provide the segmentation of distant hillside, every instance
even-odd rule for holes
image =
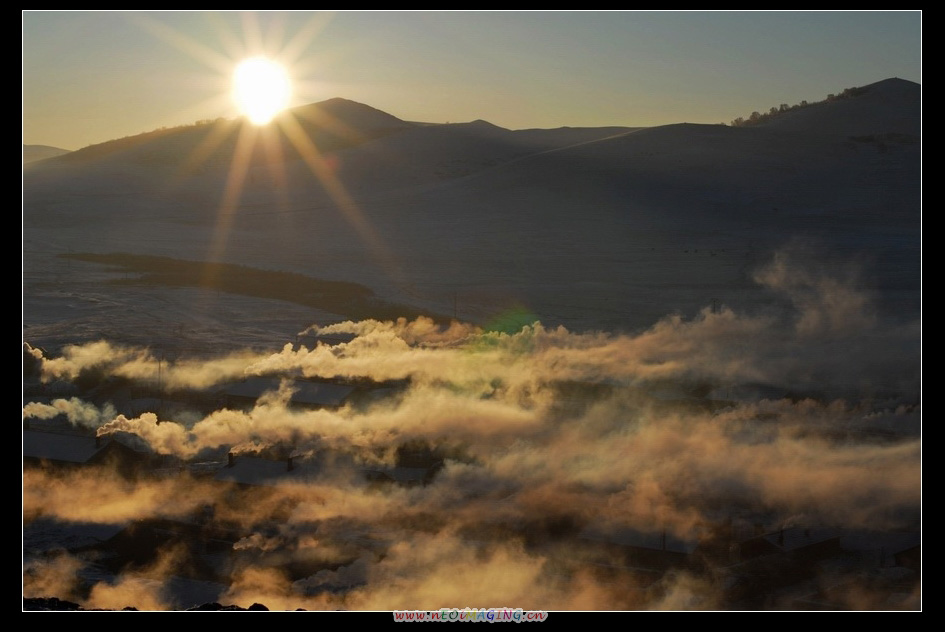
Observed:
[[[202,163],[229,165],[243,130],[262,135],[273,142],[264,143],[267,147],[278,146],[285,149],[290,160],[314,144],[320,152],[337,150],[413,127],[413,125],[374,108],[349,100],[336,98],[318,103],[293,108],[277,117],[269,126],[259,128],[242,119],[222,119],[199,121],[194,124],[156,130],[92,145],[71,153],[61,160],[72,164],[94,162],[107,157],[120,157],[121,162],[178,167],[188,158],[197,159]],[[263,143],[255,143],[260,147],[252,159],[264,162],[272,159],[271,154],[262,148]],[[298,129],[305,133],[300,137]]]
[[[44,145],[27,145],[23,144],[23,164],[58,156],[69,153],[70,150]]]
[[[190,179],[202,191],[201,179],[208,183],[228,172],[241,142],[246,150],[247,184],[267,188],[275,172],[286,174],[281,186],[291,199],[297,193],[312,200],[312,160],[329,159],[336,174],[352,192],[378,193],[383,190],[432,185],[470,175],[532,154],[598,140],[632,131],[637,128],[615,127],[508,130],[483,120],[448,124],[411,123],[367,105],[342,98],[337,98],[293,108],[279,115],[269,126],[259,128],[239,119],[202,120],[190,125],[159,129],[90,146],[48,163],[47,176],[58,178],[57,187],[67,186],[61,178],[69,179],[84,192],[105,176],[111,191],[139,192],[142,180]]]
[[[834,257],[862,262],[863,276],[877,292],[880,312],[904,320],[919,312],[921,199],[921,86],[893,78],[859,88],[846,97],[800,107],[751,126],[678,124],[647,128],[578,128],[507,130],[484,121],[435,125],[416,125],[362,104],[338,98],[294,109],[267,134],[228,119],[116,140],[41,162],[24,174],[24,239],[35,252],[129,253],[203,262],[215,248],[223,249],[218,262],[360,284],[386,302],[487,323],[497,314],[525,305],[546,324],[613,330],[648,326],[669,312],[692,314],[714,301],[753,308],[766,298],[752,276],[776,249],[792,243],[811,244]]]
[[[732,122],[733,126],[765,126],[784,131],[833,134],[848,136],[879,133],[918,136],[920,132],[916,107],[921,97],[921,85],[895,77],[861,87],[848,88],[835,94],[829,94],[825,100],[811,103],[804,101],[794,105],[783,104],[771,107],[766,113],[753,112],[747,119],[738,118]]]
[[[291,116],[300,121],[304,126],[331,131],[341,137],[373,137],[382,134],[413,127],[414,125],[373,107],[343,98],[334,98],[324,101],[291,109],[277,117],[276,122]]]

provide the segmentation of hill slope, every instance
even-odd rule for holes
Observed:
[[[886,318],[909,319],[918,314],[920,250],[920,88],[895,79],[864,87],[859,96],[806,107],[753,127],[679,124],[639,130],[620,128],[509,131],[481,121],[450,125],[414,125],[364,105],[337,99],[305,107],[291,114],[306,139],[280,138],[281,157],[259,142],[243,172],[232,165],[241,127],[232,121],[115,142],[108,150],[89,148],[44,163],[24,176],[25,240],[32,254],[25,265],[44,278],[44,257],[56,252],[129,252],[194,260],[218,257],[221,261],[364,284],[384,299],[484,322],[518,305],[548,323],[580,328],[630,329],[647,326],[668,312],[691,314],[713,302],[751,307],[768,301],[757,288],[753,274],[781,247],[801,243],[832,261],[856,261]],[[193,156],[216,128],[224,139],[197,161]],[[316,159],[300,160],[308,147],[317,149]]]
[[[44,145],[23,145],[23,164],[25,164],[58,156],[68,153],[70,150]]]

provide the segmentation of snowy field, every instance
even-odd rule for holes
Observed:
[[[98,314],[102,334],[135,324],[126,318],[109,318],[111,301],[136,303],[132,309],[164,326],[187,326],[186,317],[228,319],[233,313],[225,298],[212,296],[194,302],[192,293],[157,292],[152,305],[126,288],[108,289],[101,266],[55,260],[55,255],[82,252],[151,254],[196,261],[215,260],[364,284],[382,298],[485,325],[510,309],[525,310],[546,324],[576,330],[637,331],[674,312],[690,318],[712,303],[753,310],[776,299],[752,278],[783,249],[799,250],[803,261],[875,295],[883,317],[901,321],[917,318],[919,253],[918,118],[889,113],[908,97],[912,87],[891,81],[854,100],[817,105],[754,128],[684,125],[641,130],[532,130],[514,133],[481,123],[413,128],[330,154],[333,174],[351,200],[340,205],[303,160],[274,166],[265,160],[250,163],[237,204],[222,203],[230,163],[223,157],[205,162],[197,174],[180,175],[175,163],[151,157],[143,147],[77,164],[40,165],[26,170],[24,218],[24,324],[32,327],[76,309],[85,318],[76,335],[96,336],[89,319]],[[850,140],[878,131],[898,139],[884,143]],[[831,126],[836,109],[853,107],[843,126]],[[81,299],[64,312],[61,300],[72,292]],[[82,295],[93,286],[113,297]],[[314,313],[307,319],[318,323],[325,315]]]

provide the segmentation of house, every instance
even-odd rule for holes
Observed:
[[[246,534],[215,523],[207,523],[199,520],[159,518],[155,517],[132,521],[109,538],[77,552],[87,550],[96,552],[100,565],[109,572],[117,574],[132,568],[146,568],[153,565],[160,557],[163,551],[175,546],[179,555],[183,555],[188,561],[176,570],[185,573],[188,578],[207,582],[226,581],[231,571],[233,545]],[[183,605],[193,605],[192,601]]]
[[[348,397],[355,390],[354,386],[330,382],[295,380],[291,387],[293,391],[289,401],[290,406],[313,409],[324,408],[337,408],[343,405]],[[227,405],[234,407],[253,406],[264,393],[278,391],[283,378],[268,376],[256,376],[226,386],[223,392]]]
[[[278,461],[252,456],[235,456],[232,452],[227,455],[228,459],[226,465],[218,470],[214,477],[216,481],[233,483],[245,487],[272,486],[288,482],[296,483],[314,481],[321,473],[321,464],[310,460],[299,460],[293,457]]]
[[[23,429],[23,467],[58,468],[70,468],[97,465],[108,465],[124,476],[132,476],[140,473],[149,467],[151,455],[133,449],[111,437],[104,437],[73,434],[67,434]]]
[[[895,566],[907,568],[917,573],[921,572],[921,533],[917,530],[899,530],[887,531],[865,530],[846,530],[841,540],[843,550],[855,553],[860,561],[861,566],[866,569],[886,568]]]
[[[694,561],[694,556],[701,542],[695,536],[681,537],[664,530],[655,530],[649,531],[629,528],[607,529],[588,527],[581,532],[578,537],[586,542],[604,546],[628,567],[651,570],[662,570],[690,566]]]
[[[793,527],[782,529],[753,538],[741,543],[741,559],[751,559],[767,555],[781,555],[786,556],[797,562],[808,562],[826,558],[839,553],[841,549],[840,544],[841,533],[840,529],[828,528]]]
[[[396,467],[364,467],[360,470],[365,479],[372,483],[391,483],[406,486],[416,486],[428,484],[439,469],[435,467]]]

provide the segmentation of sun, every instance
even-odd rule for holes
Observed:
[[[242,61],[236,67],[233,74],[233,98],[242,113],[255,125],[265,125],[288,105],[291,94],[291,83],[286,69],[280,64],[264,57],[254,57]]]

